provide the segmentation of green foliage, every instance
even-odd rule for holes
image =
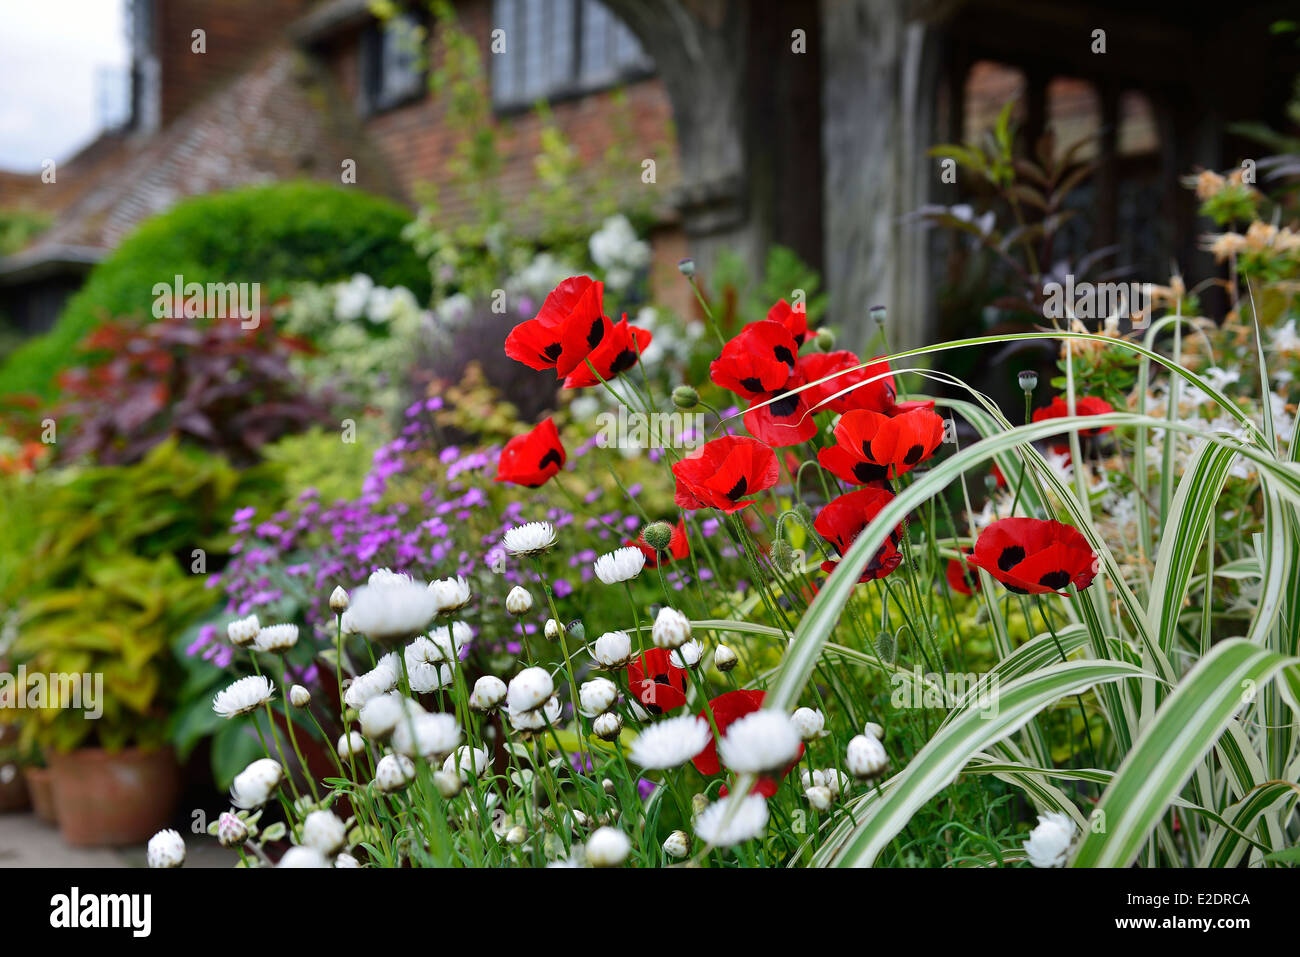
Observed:
[[[144,223],[92,272],[85,286],[69,302],[52,331],[18,349],[0,371],[0,391],[50,394],[54,375],[73,361],[74,346],[102,319],[126,316],[144,319],[152,315],[155,283],[172,283],[177,274],[188,282],[259,282],[263,308],[286,294],[294,282],[341,280],[363,271],[385,286],[407,286],[422,300],[428,298],[429,282],[424,264],[400,237],[411,216],[391,202],[357,191],[307,181],[248,188],[191,199]]]
[[[16,663],[25,663],[29,674],[103,674],[103,718],[91,721],[78,710],[49,708],[6,712],[8,719],[21,722],[23,744],[65,750],[92,743],[111,748],[162,743],[177,694],[177,669],[169,646],[173,637],[214,602],[205,580],[231,544],[225,530],[236,503],[264,497],[279,487],[274,470],[266,467],[239,472],[219,458],[183,449],[170,440],[155,447],[139,465],[42,473],[39,481],[5,477],[0,512],[8,543],[0,553],[0,604],[15,611],[18,637],[10,651]]]
[[[23,248],[48,227],[52,218],[46,214],[23,209],[0,209],[0,256],[9,255]]]

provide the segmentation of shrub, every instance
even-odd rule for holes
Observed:
[[[406,286],[421,300],[429,295],[429,278],[424,263],[400,236],[411,217],[395,204],[361,192],[304,182],[254,187],[191,199],[142,224],[116,251],[94,269],[82,290],[70,300],[52,331],[15,351],[0,371],[0,392],[33,392],[51,395],[55,373],[67,366],[74,347],[99,321],[112,316],[151,316],[154,285],[182,274],[187,282],[260,282],[263,304],[286,294],[294,281],[337,281],[362,271],[384,286]]]

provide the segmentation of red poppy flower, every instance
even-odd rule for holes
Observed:
[[[818,429],[804,392],[787,393],[805,383],[802,376],[797,374],[789,379],[783,389],[777,392],[772,401],[762,405],[755,405],[744,413],[743,421],[748,432],[757,439],[775,448],[784,448],[804,442],[816,435]]]
[[[669,650],[652,647],[630,663],[626,669],[630,692],[638,704],[649,713],[657,715],[683,707],[686,703],[686,692],[687,676],[686,671],[671,664]]]
[[[950,588],[957,593],[969,596],[981,588],[980,580],[973,570],[964,566],[962,561],[954,559],[948,562],[946,570],[946,579]],[[963,550],[966,555],[972,555],[973,549],[968,547]]]
[[[764,400],[782,392],[795,369],[798,346],[787,328],[779,322],[759,321],[747,325],[740,333],[725,344],[719,357],[710,364],[710,377],[714,383],[733,392],[747,400]]]
[[[807,382],[813,383],[827,376],[842,373],[805,391],[808,403],[813,408],[828,407],[839,414],[855,409],[866,409],[888,415],[895,409],[896,389],[888,363],[875,361],[864,368],[856,368],[863,362],[857,355],[849,351],[842,350],[828,353],[812,353],[798,358],[798,370]],[[835,394],[855,384],[859,386],[841,395]],[[880,375],[885,376],[873,382],[867,380]]]
[[[506,482],[532,488],[539,487],[556,475],[566,460],[566,454],[553,419],[548,417],[529,432],[512,438],[506,444],[501,454],[495,481]]]
[[[599,346],[610,332],[611,321],[603,315],[603,284],[586,276],[565,279],[548,295],[536,317],[516,326],[506,338],[505,351],[508,356],[538,370],[554,368],[559,379],[568,376]]]
[[[839,555],[844,555],[863,528],[895,497],[889,490],[874,486],[869,486],[834,498],[822,508],[814,522],[814,529],[834,546]],[[902,535],[902,524],[891,531],[884,542],[867,563],[858,580],[864,582],[882,578],[890,573],[901,563],[902,557],[897,547]],[[836,568],[838,562],[828,560],[821,565],[823,571],[830,572]]]
[[[712,507],[731,514],[753,503],[741,500],[745,497],[776,485],[779,475],[779,467],[775,454],[769,446],[753,438],[732,436],[726,436],[714,440],[672,466],[676,480],[675,503],[689,510]]]
[[[601,379],[608,381],[633,367],[652,340],[652,335],[648,330],[629,325],[625,314],[622,321],[611,326],[608,333],[584,361],[564,379],[564,388],[568,389],[598,385]],[[598,379],[587,362],[600,374]]]
[[[768,321],[774,321],[783,325],[790,333],[797,347],[802,346],[807,339],[808,335],[806,308],[802,306],[792,308],[784,299],[780,299],[770,310],[766,317]]]
[[[646,567],[655,568],[686,558],[690,553],[684,520],[680,520],[673,526],[668,547],[663,550],[657,550],[645,542],[643,534],[634,540],[627,540],[624,544],[638,548],[646,556]]]
[[[1103,399],[1096,397],[1077,397],[1075,404],[1076,414],[1080,416],[1098,415],[1114,412],[1114,407]],[[1034,422],[1069,416],[1068,403],[1064,397],[1057,395],[1049,405],[1034,412],[1032,418]],[[1079,429],[1080,437],[1093,437],[1113,430],[1114,426],[1105,426],[1094,429]]]
[[[699,712],[699,718],[709,722],[708,710],[712,712],[718,733],[725,736],[729,726],[738,719],[761,709],[765,692],[743,689],[725,693],[711,700],[706,708]],[[720,773],[722,766],[717,753],[716,740],[712,735],[707,745],[692,759],[695,767],[702,775],[709,776]],[[761,776],[753,788],[753,793],[759,793],[768,798],[776,794],[780,782],[794,767],[805,750],[801,743],[798,756],[780,773],[780,778]],[[728,790],[724,787],[721,792],[724,797]]]
[[[1020,594],[1059,592],[1072,582],[1080,589],[1089,587],[1095,575],[1097,557],[1082,534],[1075,527],[1055,521],[1018,517],[998,520],[984,529],[968,562],[985,570],[1012,591]]]
[[[823,466],[847,482],[861,484],[897,478],[934,453],[943,440],[945,423],[942,417],[928,409],[915,409],[893,417],[865,410],[853,410],[844,414],[835,429],[836,445],[819,451],[818,459]]]

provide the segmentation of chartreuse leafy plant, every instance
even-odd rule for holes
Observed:
[[[268,494],[277,484],[266,469],[239,472],[218,457],[180,448],[172,439],[155,446],[137,465],[44,472],[38,480],[6,476],[0,509],[6,531],[6,572],[0,597],[16,635],[8,656],[15,666],[24,664],[27,675],[103,675],[102,716],[88,720],[84,710],[56,707],[0,709],[0,718],[20,724],[23,744],[64,751],[84,746],[156,746],[165,743],[178,691],[178,668],[171,654],[170,640],[213,603],[204,581],[230,545],[226,530],[234,501]]]

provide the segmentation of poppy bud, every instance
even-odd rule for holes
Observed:
[[[695,261],[690,257],[681,259],[678,263],[678,268],[682,275],[688,278],[692,278],[695,274],[696,270]]]
[[[727,646],[719,644],[715,650],[714,655],[714,666],[721,672],[728,672],[735,668],[738,662],[738,658],[734,651]]]
[[[835,344],[835,339],[834,335],[830,330],[822,329],[817,332],[815,340],[816,347],[820,352],[828,353],[834,350]]]
[[[880,632],[877,636],[874,643],[878,657],[884,662],[888,664],[892,664],[896,658],[897,648],[897,644],[894,636],[887,632]]]
[[[869,315],[871,319],[881,326],[885,324],[887,316],[886,306],[881,305],[874,305],[869,310]]]
[[[993,474],[989,474],[984,477],[984,483],[988,492],[991,493],[995,492],[998,486],[997,479]]]
[[[672,528],[668,523],[660,521],[648,524],[642,530],[642,538],[646,544],[657,552],[661,552],[667,550],[671,542]]]
[[[1018,379],[1021,389],[1027,394],[1031,393],[1036,389],[1038,382],[1038,376],[1036,372],[1030,370],[1022,371],[1018,374]]]
[[[770,550],[770,557],[773,563],[782,573],[787,574],[791,573],[793,566],[793,547],[783,539],[776,539],[772,544]]]
[[[673,390],[672,397],[675,406],[679,409],[684,411],[695,408],[699,403],[699,396],[697,391],[689,385],[682,385],[677,387]]]

